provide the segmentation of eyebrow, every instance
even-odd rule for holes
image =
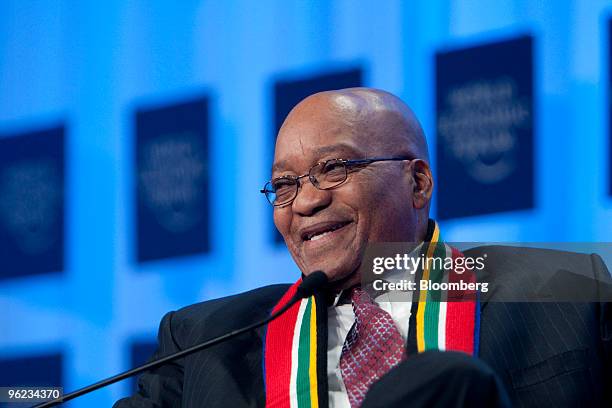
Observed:
[[[337,143],[339,144],[329,145],[323,146],[314,150],[314,155],[317,157],[321,157],[327,154],[336,152],[341,153],[347,153],[356,156],[361,156],[359,157],[354,157],[360,159],[366,157],[360,157],[364,155],[358,151],[353,145],[346,143]],[[272,173],[279,171],[287,166],[290,160],[283,160],[274,164],[272,168]],[[335,157],[338,158],[344,158],[348,159],[348,157]]]

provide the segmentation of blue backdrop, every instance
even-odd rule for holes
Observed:
[[[285,1],[201,1],[163,2],[110,0],[106,2],[35,1],[3,1],[0,7],[0,137],[7,138],[63,128],[63,189],[58,202],[64,227],[59,236],[62,252],[55,270],[28,275],[13,250],[0,265],[0,386],[12,380],[57,383],[71,390],[125,369],[146,357],[163,313],[186,305],[271,283],[293,281],[299,272],[283,246],[270,234],[272,210],[258,191],[268,178],[274,131],[277,126],[277,91],[289,84],[358,69],[360,82],[398,94],[414,108],[425,129],[436,168],[436,54],[530,35],[533,40],[533,163],[533,198],[516,210],[458,218],[446,217],[441,225],[448,241],[612,241],[612,199],[610,195],[610,140],[608,133],[609,1],[553,0],[488,0],[340,1],[289,2]],[[194,247],[158,256],[138,257],[138,228],[137,215],[140,175],[136,173],[138,114],[202,100],[202,122],[193,126],[196,144],[171,150],[193,161],[189,171],[195,184],[202,182],[207,191],[185,188],[169,208],[181,214],[185,197],[209,197],[192,203],[207,214],[196,229]],[[72,405],[82,407],[103,406],[128,393],[133,384],[127,382],[97,392]],[[171,166],[158,166],[153,171],[171,171]],[[163,132],[184,132],[174,127]]]

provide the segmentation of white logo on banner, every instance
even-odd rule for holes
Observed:
[[[141,147],[139,175],[141,196],[146,206],[151,210],[159,224],[168,231],[174,233],[179,233],[187,231],[199,223],[205,215],[200,211],[204,198],[207,172],[205,160],[206,156],[204,148],[197,134],[192,132],[167,134],[145,142]]]
[[[512,174],[519,164],[517,160],[518,139],[517,131],[529,125],[531,116],[529,102],[518,96],[515,82],[512,78],[503,77],[493,80],[480,80],[466,83],[451,89],[446,96],[446,109],[440,112],[438,122],[438,133],[446,153],[461,163],[474,180],[484,184],[493,184],[503,180]]]
[[[57,228],[62,226],[57,226],[59,208],[62,198],[61,180],[56,166],[56,162],[51,159],[33,159],[23,161],[7,166],[0,175],[0,220],[6,230],[13,234],[17,244],[23,253],[30,255],[38,255],[50,249],[57,239]]]

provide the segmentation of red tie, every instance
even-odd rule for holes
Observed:
[[[340,369],[351,407],[356,408],[361,405],[370,386],[393,367],[405,359],[405,346],[404,341],[391,316],[377,305],[368,294],[360,288],[354,288],[351,295],[352,303],[355,316],[355,322],[348,334],[342,350],[340,361]]]

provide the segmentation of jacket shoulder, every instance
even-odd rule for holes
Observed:
[[[243,293],[202,302],[188,306],[171,313],[170,319],[166,319],[176,343],[182,348],[187,347],[204,338],[211,338],[242,327],[268,316],[270,312],[290,286],[289,284],[278,284],[259,288]]]
[[[489,282],[492,289],[485,298],[492,296],[495,291],[497,296],[507,300],[568,300],[594,300],[598,299],[597,293],[599,284],[610,282],[610,275],[604,263],[598,255],[548,249],[497,245],[477,247],[464,251],[464,255],[475,258],[484,257],[484,269],[476,272],[479,281]]]
[[[605,266],[598,255],[550,249],[499,245],[490,245],[475,247],[464,251],[464,255],[472,257],[484,256],[486,260],[485,264],[487,269],[497,272],[504,272],[508,270],[516,271],[517,269],[545,275],[549,275],[561,269],[573,271],[593,271]]]

